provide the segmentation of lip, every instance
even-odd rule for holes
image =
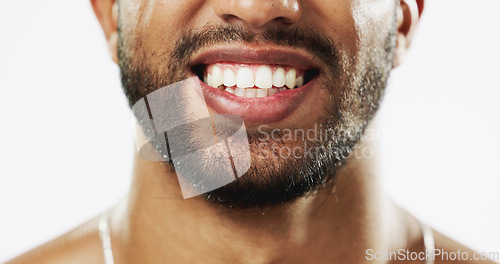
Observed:
[[[198,65],[203,64],[207,65],[219,62],[231,62],[249,64],[270,64],[288,66],[303,70],[312,69],[320,70],[320,66],[315,57],[304,51],[299,49],[291,49],[280,47],[267,46],[265,47],[254,47],[244,45],[246,46],[232,46],[214,47],[194,55],[189,65],[191,68]]]
[[[316,77],[302,87],[291,90],[286,90],[264,98],[250,98],[240,97],[224,91],[220,89],[209,86],[198,78],[207,106],[219,114],[231,114],[239,116],[246,122],[255,123],[273,123],[283,120],[296,110],[301,103],[306,99],[307,95],[316,82]]]
[[[318,77],[320,73],[319,67],[315,62],[313,57],[303,51],[292,49],[268,47],[263,48],[247,47],[227,47],[213,48],[202,52],[194,57],[190,64],[191,68],[202,64],[207,65],[220,62],[229,62],[249,64],[267,64],[288,66],[303,70],[315,69],[319,72],[317,75],[304,85],[298,88],[283,91],[267,97],[261,98],[250,98],[240,97],[224,91],[220,89],[209,86],[198,78],[206,102],[209,108],[220,114],[231,114],[239,116],[246,122],[253,123],[273,123],[283,120],[292,114],[307,97],[317,82]],[[192,72],[193,76],[197,75]]]

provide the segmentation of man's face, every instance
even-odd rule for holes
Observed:
[[[167,85],[192,77],[200,78],[202,91],[211,114],[234,114],[243,118],[247,129],[251,153],[251,166],[249,171],[235,182],[205,194],[206,200],[237,207],[267,206],[288,202],[332,184],[339,169],[348,157],[379,105],[392,64],[396,29],[395,0],[341,0],[319,1],[270,0],[154,1],[120,0],[119,5],[119,50],[118,55],[124,89],[131,105],[146,95]],[[199,156],[199,162],[205,164],[201,177],[217,177],[218,169],[217,159]]]

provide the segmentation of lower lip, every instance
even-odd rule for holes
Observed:
[[[231,114],[239,116],[246,122],[255,123],[272,123],[282,121],[293,113],[306,98],[307,95],[316,81],[317,76],[301,87],[290,90],[285,90],[274,95],[261,98],[250,98],[240,97],[224,91],[220,89],[209,86],[198,78],[207,104],[210,108],[219,114]]]

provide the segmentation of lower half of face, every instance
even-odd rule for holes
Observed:
[[[331,20],[316,24],[274,25],[258,32],[242,25],[208,24],[196,29],[187,26],[171,35],[177,37],[163,43],[151,37],[160,32],[157,27],[151,27],[152,32],[140,32],[123,28],[134,23],[121,23],[119,55],[123,86],[131,105],[148,95],[170,86],[174,88],[162,94],[162,103],[168,102],[168,107],[149,105],[149,111],[163,110],[152,115],[157,128],[160,121],[181,124],[171,131],[160,131],[150,138],[161,156],[169,156],[169,165],[174,168],[181,183],[191,193],[203,195],[207,201],[237,208],[266,207],[289,202],[317,191],[327,189],[333,185],[337,174],[378,108],[392,65],[392,59],[395,42],[395,24],[393,16],[388,23],[374,23],[384,29],[367,29],[367,25],[354,25],[352,30],[344,34],[336,34],[326,25],[336,25],[334,14]],[[217,128],[217,118],[224,115],[237,117],[241,121],[235,129]],[[195,93],[186,92],[189,88],[177,89],[172,85],[190,79]],[[240,140],[231,140],[231,133],[223,135],[229,131],[239,131]],[[171,157],[172,148],[183,149],[183,155]],[[177,135],[176,144],[168,141]],[[378,32],[371,34],[360,34],[364,26],[363,32]],[[214,144],[206,143],[215,138]]]

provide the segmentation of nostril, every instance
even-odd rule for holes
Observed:
[[[264,19],[259,15],[245,16],[241,16],[230,14],[226,14],[221,16],[222,20],[227,23],[230,24],[244,24],[251,27],[259,28],[268,23],[270,21],[266,19]]]
[[[224,15],[221,18],[226,22],[231,23],[236,21],[237,19],[238,21],[238,17],[234,15],[228,14]]]
[[[284,17],[278,17],[274,19],[275,21],[280,22],[284,24],[291,24],[292,22],[292,20],[288,18]]]
[[[242,23],[253,28],[261,28],[270,23],[293,24],[300,20],[302,12],[299,2],[299,0],[282,0],[278,1],[274,0],[234,0],[230,1],[224,0],[214,0],[213,11],[218,17],[227,23]]]

